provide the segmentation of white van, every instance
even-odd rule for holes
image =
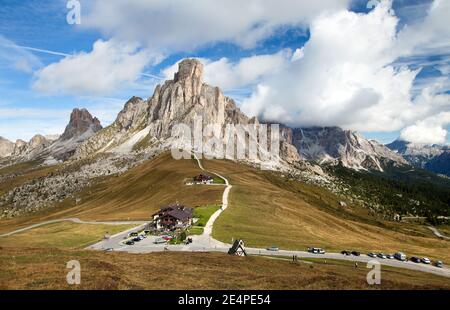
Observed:
[[[394,258],[396,258],[398,260],[402,261],[406,261],[406,256],[405,254],[401,252],[398,252],[394,254]]]

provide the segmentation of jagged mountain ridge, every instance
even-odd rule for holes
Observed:
[[[257,126],[258,122],[255,118],[251,119],[242,113],[231,98],[224,96],[220,88],[211,86],[203,82],[203,65],[200,61],[193,59],[186,59],[179,63],[179,69],[172,80],[165,81],[162,85],[157,86],[152,97],[145,101],[140,98],[134,97],[129,100],[113,124],[101,131],[95,136],[83,143],[77,151],[74,157],[81,158],[99,152],[128,153],[133,151],[135,145],[144,140],[150,144],[159,144],[166,147],[170,145],[173,126],[180,123],[192,125],[195,118],[202,117],[203,125],[212,124],[220,124],[224,129],[227,124],[251,124]],[[296,160],[300,159],[294,148],[289,147],[284,139],[281,144],[282,153],[285,150],[285,158]]]
[[[407,165],[406,160],[383,145],[373,140],[368,140],[358,133],[348,130],[344,130],[338,127],[313,127],[311,128],[298,128],[293,130],[293,142],[301,156],[309,160],[317,162],[320,164],[336,164],[341,163],[344,167],[360,170],[362,169],[369,170],[383,171],[384,161],[390,161],[400,165]]]
[[[450,150],[448,146],[435,144],[417,144],[398,139],[391,143],[386,145],[391,150],[403,156],[411,165],[437,173],[450,175],[449,163],[447,162]]]
[[[76,149],[83,141],[92,136],[102,128],[99,120],[91,115],[86,109],[81,109],[75,108],[71,114],[69,122],[63,134],[59,136],[55,135],[45,136],[38,134],[32,137],[29,142],[19,139],[14,143],[8,144],[0,140],[0,146],[7,145],[9,149],[2,154],[0,152],[0,157],[10,157],[15,161],[19,162],[40,159],[52,162],[60,160],[64,161],[71,157],[74,153]]]
[[[211,86],[203,82],[203,64],[195,59],[185,59],[179,63],[179,69],[172,80],[168,80],[155,88],[153,95],[146,100],[138,97],[133,97],[127,101],[114,122],[106,128],[102,128],[97,118],[92,117],[86,109],[75,109],[72,113],[69,124],[63,134],[53,143],[41,139],[42,148],[29,154],[53,160],[81,159],[99,153],[131,154],[136,150],[136,146],[169,148],[171,144],[171,131],[174,125],[182,123],[191,125],[196,117],[202,116],[204,126],[208,124],[220,124],[223,128],[228,124],[250,124],[258,127],[259,121],[255,118],[250,118],[242,112],[231,98],[224,96],[220,88]],[[320,163],[335,164],[340,163],[349,168],[383,171],[383,161],[392,161],[398,164],[408,164],[402,157],[375,141],[370,141],[355,132],[345,131],[337,127],[292,129],[281,125],[281,140],[280,149],[282,159],[289,163],[302,162],[308,160]],[[18,140],[15,149],[21,150],[18,154],[28,149],[28,143]]]

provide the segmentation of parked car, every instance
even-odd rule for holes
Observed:
[[[129,240],[124,243],[127,245],[134,245],[134,241],[130,240]]]
[[[394,259],[394,254],[386,254],[386,258],[389,259]]]
[[[360,256],[360,252],[356,251],[352,251],[351,254],[355,256]]]
[[[415,263],[421,263],[421,259],[417,257],[414,257],[414,256],[410,258],[411,261]]]
[[[385,254],[383,253],[378,253],[377,256],[378,258],[385,259],[387,258]]]
[[[367,254],[369,257],[375,258],[377,255],[375,253],[371,252]]]
[[[308,248],[308,252],[315,254],[325,254],[325,250],[321,249],[323,248],[318,248],[312,247],[310,248]]]
[[[173,237],[168,235],[165,235],[161,237],[163,239],[167,241],[169,241],[173,239]]]
[[[270,251],[279,251],[279,248],[276,246],[270,246],[272,247],[268,247],[267,250]]]
[[[154,242],[154,244],[161,244],[168,243],[166,242],[168,241],[163,238],[157,238]]]
[[[427,264],[431,264],[431,262],[429,258],[425,257],[424,257],[421,259],[422,263]]]
[[[342,253],[340,254],[348,256],[351,255],[350,251],[344,250],[340,252]]]
[[[111,252],[115,250],[112,248],[107,248],[106,247],[105,252]]]
[[[134,242],[138,242],[142,240],[138,237],[136,237],[132,239]]]
[[[138,233],[137,232],[133,232],[129,234],[130,237],[134,237],[138,236]]]
[[[435,264],[435,266],[439,268],[443,268],[443,262],[441,261],[437,261]]]
[[[407,259],[406,255],[405,254],[401,252],[398,252],[394,254],[394,258],[401,261],[406,261]]]

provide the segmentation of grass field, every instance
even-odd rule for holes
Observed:
[[[212,214],[214,214],[220,207],[220,205],[208,205],[206,206],[202,206],[195,209],[194,210],[193,214],[194,218],[198,218],[198,221],[196,222],[196,226],[199,226],[204,227],[207,223]]]
[[[344,249],[357,250],[364,252],[395,252],[400,250],[411,255],[427,256],[449,262],[450,258],[450,242],[438,239],[425,227],[419,225],[381,221],[369,216],[365,209],[351,206],[347,208],[339,207],[340,198],[321,188],[290,180],[270,172],[261,171],[229,161],[202,161],[206,169],[217,172],[227,177],[233,186],[229,198],[229,206],[217,220],[214,226],[213,235],[216,239],[230,243],[232,238],[243,238],[247,246],[264,247],[276,245],[284,249],[304,249],[309,246],[323,247],[329,251],[340,251]]]
[[[0,247],[32,247],[55,248],[83,248],[102,239],[106,233],[112,235],[131,228],[137,225],[101,225],[79,224],[68,222],[59,222],[35,228],[7,237],[0,237]]]
[[[0,220],[0,233],[7,232],[39,222],[54,219],[77,217],[83,220],[100,221],[129,220],[146,220],[163,205],[178,202],[189,207],[195,207],[204,205],[221,203],[223,187],[215,186],[186,186],[183,180],[201,172],[194,160],[173,160],[168,153],[139,166],[118,177],[109,177],[99,181],[91,187],[87,188],[76,196],[82,199],[81,203],[76,204],[74,199],[69,199],[49,209],[16,218]]]
[[[247,289],[286,289],[290,290],[301,289],[450,289],[450,283],[447,278],[416,272],[382,267],[382,281],[380,286],[369,286],[366,281],[368,269],[364,268],[355,269],[351,262],[319,261],[293,263],[288,260],[257,257],[241,258],[224,254],[210,253],[167,253],[137,254],[51,249],[27,249],[3,248],[0,252],[0,289],[163,289],[174,289],[178,290],[191,289]],[[66,281],[66,263],[71,260],[79,260],[81,267],[81,284],[77,286],[69,286]],[[171,268],[160,268],[164,265]]]
[[[419,255],[450,262],[450,242],[436,238],[428,228],[418,224],[386,222],[369,216],[367,210],[356,206],[339,207],[340,198],[321,188],[291,180],[277,174],[252,168],[228,161],[211,161],[203,160],[206,169],[219,173],[228,178],[233,186],[229,198],[229,207],[216,221],[213,232],[214,238],[230,243],[232,238],[243,238],[247,246],[265,247],[275,245],[283,249],[293,249],[302,250],[309,246],[322,247],[329,251],[356,250],[363,252],[389,252],[402,251],[409,255]],[[82,202],[76,206],[74,202],[69,201],[48,210],[14,219],[0,220],[0,232],[6,232],[38,222],[55,218],[78,217],[84,220],[144,220],[162,205],[177,201],[190,207],[220,204],[223,188],[218,186],[186,186],[183,181],[200,172],[194,160],[173,160],[168,153],[131,170],[119,177],[109,177],[81,193]]]
[[[198,221],[193,226],[188,229],[188,235],[199,235],[203,234],[204,229],[203,229],[206,225],[209,219],[220,207],[220,205],[209,205],[205,206],[202,206],[194,209],[193,216],[193,217],[198,219]]]

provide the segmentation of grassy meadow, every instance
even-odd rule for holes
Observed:
[[[258,257],[249,257],[243,258],[216,253],[165,253],[137,254],[56,249],[3,248],[0,252],[0,289],[82,289],[86,290],[121,289],[174,289],[178,290],[193,289],[197,290],[206,289],[240,290],[286,289],[290,290],[309,289],[450,289],[450,283],[447,278],[424,273],[388,268],[382,268],[382,285],[370,286],[366,283],[367,268],[355,268],[351,262],[322,261],[316,260],[293,263],[289,260]],[[66,263],[71,260],[79,260],[81,267],[81,285],[69,286],[66,281]],[[161,268],[162,264],[171,268]]]

